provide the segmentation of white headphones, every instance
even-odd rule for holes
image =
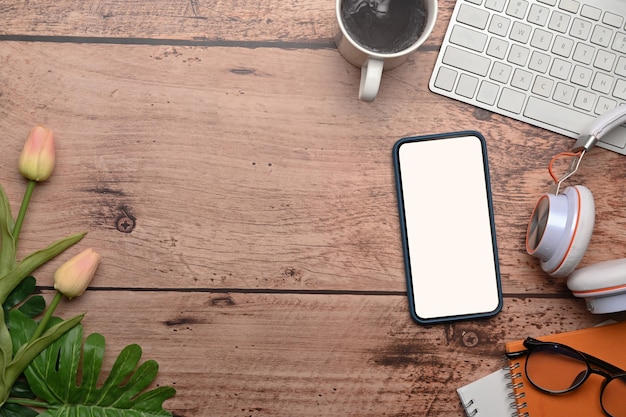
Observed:
[[[562,182],[574,174],[578,168],[582,157],[611,129],[626,122],[626,104],[605,113],[591,123],[585,131],[581,133],[571,152],[555,155],[550,164],[550,172],[556,182],[551,190],[540,198],[534,210],[527,230],[526,247],[528,253],[540,259],[542,269],[551,276],[558,277],[568,276],[567,285],[576,297],[585,298],[589,311],[600,314],[626,310],[626,258],[603,262],[582,268],[574,271],[584,255],[591,237],[595,220],[595,207],[592,194],[589,189],[581,185],[569,186],[559,193]],[[552,173],[552,163],[561,156],[571,156],[575,158],[570,166],[569,170],[562,178],[556,178]]]

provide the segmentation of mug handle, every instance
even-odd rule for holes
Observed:
[[[359,99],[368,102],[373,101],[376,97],[379,89],[383,71],[384,61],[373,57],[368,57],[361,68],[361,79],[359,91]]]

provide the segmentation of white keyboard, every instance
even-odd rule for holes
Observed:
[[[430,82],[430,89],[436,93],[571,137],[576,138],[583,128],[598,115],[626,102],[626,0],[457,0]],[[626,126],[620,126],[605,137],[597,145],[626,155]]]

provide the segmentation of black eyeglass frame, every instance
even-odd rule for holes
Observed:
[[[578,388],[588,379],[591,374],[596,374],[604,377],[600,392],[600,403],[604,413],[610,417],[615,417],[605,409],[602,399],[606,387],[613,379],[624,379],[626,382],[626,371],[601,359],[563,344],[555,342],[545,342],[529,337],[528,336],[523,343],[527,350],[517,352],[507,353],[508,359],[513,359],[521,356],[525,356],[529,357],[535,351],[542,348],[560,349],[556,354],[563,354],[578,359],[582,359],[586,365],[587,369],[585,375],[569,388],[565,390],[551,390],[538,386],[529,376],[526,370],[527,360],[524,371],[528,380],[534,387],[543,392],[550,394],[564,394],[572,391]]]

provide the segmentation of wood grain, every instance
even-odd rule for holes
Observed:
[[[288,43],[313,46],[330,43],[337,29],[335,14],[335,1],[275,0],[260,2],[245,0],[230,1],[226,0],[154,1],[148,2],[137,0],[84,1],[79,4],[66,1],[54,2],[39,0],[19,4],[4,0],[0,4],[1,20],[6,23],[0,31],[0,35],[33,37],[46,36],[72,42],[80,38],[84,41],[142,43],[176,43],[183,41],[199,44],[260,43]],[[453,4],[450,0],[440,1],[439,23],[427,45],[432,46],[440,44]]]
[[[175,386],[179,393],[166,403],[181,416],[331,416],[406,416],[410,415],[463,416],[455,388],[501,367],[505,341],[594,325],[596,320],[581,310],[576,302],[566,299],[509,299],[499,317],[488,320],[427,327],[416,326],[408,316],[405,297],[328,294],[252,294],[232,292],[172,292],[96,291],[58,307],[67,316],[87,310],[85,334],[96,331],[104,334],[108,341],[107,360],[112,361],[125,344],[141,342],[145,359],[157,359],[161,365],[159,383]],[[124,324],[113,329],[110,322]]]
[[[63,306],[62,314],[89,310],[85,330],[105,333],[112,352],[135,342],[162,365],[158,384],[173,384],[179,392],[167,405],[177,417],[231,416],[463,416],[454,389],[499,367],[505,341],[590,326],[608,317],[593,316],[568,291],[563,280],[549,279],[524,249],[524,237],[532,207],[551,182],[546,168],[551,156],[568,148],[572,140],[430,93],[427,84],[455,1],[439,1],[440,14],[433,36],[405,64],[384,74],[380,95],[372,104],[356,100],[360,72],[345,61],[334,48],[334,1],[164,1],[0,2],[0,127],[3,131],[0,180],[16,214],[26,184],[17,171],[17,158],[29,129],[38,122],[55,130],[58,160],[53,177],[36,188],[18,248],[21,257],[69,233],[88,231],[82,243],[35,272],[47,298],[55,269],[78,250],[91,246],[103,255],[103,262],[88,294]],[[470,129],[479,131],[487,138],[505,310],[492,320],[419,327],[408,316],[391,148],[401,137]],[[589,154],[575,180],[595,192],[597,226],[582,265],[623,257],[625,169],[622,156],[597,148]]]

